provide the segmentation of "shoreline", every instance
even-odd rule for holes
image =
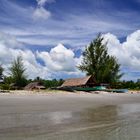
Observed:
[[[130,90],[128,92],[124,93],[106,92],[104,91],[90,91],[92,92],[78,91],[72,92],[60,90],[31,90],[33,91],[29,90],[7,90],[9,91],[3,90],[5,91],[0,91],[0,95],[73,95],[71,94],[76,95],[86,95],[84,94],[89,95],[100,94],[109,95],[107,94],[112,95],[134,95],[132,94],[140,95],[140,91]]]
[[[97,105],[109,105],[133,103],[140,103],[140,92],[137,92],[132,94],[131,92],[125,93],[114,93],[98,91],[94,92],[84,92],[78,91],[74,92],[60,91],[53,90],[45,91],[32,91],[18,90],[16,91],[11,91],[6,93],[0,93],[0,102],[3,98],[6,102],[6,98],[8,100],[12,99],[16,101],[17,97],[19,99],[23,99],[23,101],[30,100],[28,101],[34,102],[34,98],[36,100],[41,104],[41,101],[46,100],[46,103],[50,103],[52,101],[56,100],[56,102],[61,102],[66,104],[70,104],[74,101],[76,103],[82,104],[83,102],[83,106],[88,103],[90,104]]]

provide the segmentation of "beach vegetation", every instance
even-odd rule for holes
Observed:
[[[85,49],[83,53],[83,59],[81,63],[78,67],[81,71],[86,73],[88,75],[92,75],[94,76],[97,83],[107,83],[118,82],[122,76],[123,74],[120,73],[120,64],[118,64],[118,62],[115,56],[112,56],[108,54],[107,43],[103,43],[104,38],[103,37],[101,34],[99,34],[96,39],[93,40]]]
[[[63,79],[58,79],[60,80],[55,79],[49,80],[43,79],[39,77],[37,77],[31,82],[38,82],[42,84],[45,88],[49,88],[58,87],[62,85],[64,81]]]
[[[21,56],[18,56],[12,63],[11,67],[9,68],[10,72],[10,74],[13,84],[17,89],[21,89],[23,87],[27,84],[27,77],[25,73],[26,69],[25,67]]]

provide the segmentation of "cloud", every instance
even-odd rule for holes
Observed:
[[[38,6],[42,6],[41,7],[45,6],[46,3],[54,2],[56,0],[36,0],[38,4]]]
[[[55,2],[52,0],[36,0],[37,2],[37,7],[34,11],[33,13],[33,17],[36,21],[36,19],[40,19],[47,20],[50,16],[51,18],[51,12],[49,11],[45,8],[45,4],[51,2]]]
[[[20,46],[24,46],[24,44],[19,43],[14,37],[7,34],[1,33],[0,34],[0,61],[2,64],[5,70],[5,72],[6,76],[9,72],[8,68],[9,68],[11,63],[17,56],[21,55],[23,58],[24,64],[27,69],[27,74],[29,77],[30,78],[35,78],[37,75],[43,77],[43,78],[51,76],[48,73],[48,69],[45,67],[44,67],[37,62],[35,54],[31,51],[27,49],[24,49]]]
[[[18,41],[16,37],[5,33],[0,33],[0,63],[2,63],[6,71],[5,75],[6,74],[8,73],[8,68],[10,65],[12,60],[16,58],[20,54],[23,58],[25,67],[27,68],[27,74],[29,78],[34,78],[38,76],[49,79],[52,78],[64,78],[77,77],[84,76],[84,73],[81,72],[75,67],[80,64],[82,60],[82,56],[78,57],[76,56],[74,52],[71,48],[67,48],[62,44],[61,43],[54,47],[49,51],[37,51],[33,52],[25,46],[25,45]],[[110,55],[115,55],[118,60],[118,61],[121,65],[121,69],[125,74],[123,78],[124,79],[131,80],[131,79],[135,80],[139,78],[140,74],[140,29],[129,35],[127,37],[125,41],[121,43],[117,36],[114,35],[110,33],[104,34],[104,44],[107,40],[108,44],[107,43],[108,50]]]
[[[76,69],[76,65],[79,63],[80,59],[81,58],[76,58],[74,53],[71,49],[67,49],[66,47],[61,44],[57,45],[56,47],[52,48],[50,52],[45,51],[39,52],[38,51],[33,53],[31,50],[27,49],[24,45],[17,41],[15,37],[9,35],[4,33],[0,33],[0,63],[2,63],[5,70],[5,75],[8,75],[9,71],[8,68],[10,67],[11,63],[17,56],[21,55],[23,59],[24,65],[26,68],[26,74],[29,76],[27,77],[32,79],[38,76],[39,76],[42,78],[48,79],[55,78],[61,78],[75,76],[73,77],[77,76],[82,75],[82,73]],[[39,62],[39,60],[44,61],[45,65]]]
[[[16,37],[12,36],[11,35],[0,32],[0,44],[2,44],[2,46],[10,46],[10,48],[13,48],[22,47],[22,43],[17,42],[17,41]]]
[[[33,18],[36,19],[44,19],[44,20],[48,19],[51,15],[51,13],[44,8],[42,7],[38,7],[40,8],[36,8],[33,14]]]
[[[37,53],[38,57],[42,59],[45,63],[47,67],[49,67],[50,70],[55,71],[73,72],[76,72],[76,66],[78,62],[77,59],[79,58],[75,58],[75,56],[74,52],[70,49],[68,49],[61,44],[58,44],[58,45],[50,50],[50,52],[43,52]]]
[[[132,73],[134,75],[133,79],[135,79],[139,78],[138,76],[137,78],[135,73],[137,73],[137,76],[140,70],[140,30],[138,30],[133,33],[127,36],[126,41],[125,41],[122,43],[120,43],[119,39],[114,35],[110,33],[105,34],[104,37],[104,42],[108,42],[107,46],[108,48],[109,54],[116,56],[116,59],[117,57],[119,63],[122,65],[122,69],[126,75],[131,76],[132,79]],[[125,78],[131,80],[126,76],[124,76]],[[131,74],[129,74],[130,72]]]
[[[51,12],[47,7],[50,2],[54,2],[51,0],[43,0],[39,1],[33,0],[37,2],[36,7],[33,5],[29,6],[28,4],[26,5],[18,4],[9,0],[4,0],[6,1],[1,1],[0,10],[0,30],[6,33],[17,36],[17,39],[23,43],[34,45],[54,45],[60,43],[69,45],[74,48],[79,47],[77,48],[83,47],[88,43],[95,37],[98,32],[102,32],[104,33],[109,31],[116,34],[120,36],[127,34],[132,30],[136,29],[136,26],[129,21],[131,20],[120,20],[120,15],[124,17],[139,17],[137,15],[133,16],[132,12],[129,14],[124,16],[124,13],[119,12],[119,14],[115,12],[115,15],[117,15],[114,20],[114,15],[106,14],[106,12],[99,12],[97,8],[91,8],[95,11],[89,13],[87,7],[84,12],[82,11],[83,7],[77,10],[68,11],[72,8],[67,8],[67,10],[59,4],[59,2],[51,6]],[[74,10],[78,5],[74,6],[76,7],[72,7]],[[52,14],[54,18],[50,18]],[[132,23],[138,23],[135,21]],[[65,4],[66,6],[69,4]],[[70,2],[65,2],[68,3]],[[20,21],[19,19],[20,16]]]

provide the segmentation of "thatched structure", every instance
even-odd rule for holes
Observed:
[[[65,81],[62,85],[61,87],[90,87],[94,86],[96,82],[95,83],[95,78],[92,76],[86,76],[88,77],[78,78],[69,79],[65,80]]]
[[[40,90],[41,89],[45,89],[45,87],[39,82],[31,82],[33,83],[30,83],[23,89],[28,90],[32,90],[36,89]]]

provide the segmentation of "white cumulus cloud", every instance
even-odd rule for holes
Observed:
[[[83,76],[83,73],[78,70],[76,66],[80,64],[82,60],[82,56],[78,57],[76,57],[76,56],[72,49],[68,48],[66,48],[63,44],[59,44],[51,49],[48,53],[48,51],[39,51],[33,52],[29,49],[27,49],[25,45],[17,41],[16,37],[14,37],[8,34],[4,33],[0,33],[0,63],[2,63],[7,73],[12,60],[16,58],[20,54],[23,58],[25,67],[28,68],[26,72],[29,78],[34,78],[38,76],[42,77],[43,78],[52,78],[74,77],[78,77]],[[123,72],[125,72],[124,78],[127,79],[137,79],[136,74],[140,74],[140,30],[137,30],[137,31],[127,36],[126,40],[125,41],[121,43],[118,38],[114,35],[110,33],[104,34],[104,42],[108,42],[107,46],[108,48],[109,54],[113,55],[117,58],[119,63],[121,64]],[[37,60],[40,60],[44,62],[44,64],[40,63],[41,62]]]
[[[126,76],[129,72],[134,73],[132,72],[137,73],[140,71],[140,30],[138,30],[133,33],[127,36],[126,41],[125,41],[122,43],[120,43],[119,39],[114,35],[110,33],[105,34],[104,37],[104,42],[106,42],[107,40],[108,44],[107,45],[109,53],[112,55],[116,56],[116,57],[121,65],[123,66],[121,67],[126,69],[126,74],[125,72]],[[131,76],[132,79],[136,78],[136,79],[140,77],[133,77]],[[129,79],[127,76],[126,79]]]
[[[44,67],[37,62],[35,54],[31,51],[27,49],[22,49],[24,48],[20,47],[24,45],[20,43],[14,37],[7,34],[1,33],[0,34],[0,62],[4,68],[5,70],[5,71],[6,76],[9,72],[8,69],[9,68],[11,63],[17,56],[21,55],[23,58],[24,64],[27,70],[26,71],[26,72],[30,79],[31,78],[36,78],[34,77],[39,76],[43,78],[48,77],[50,76],[46,67]]]
[[[127,36],[126,41],[122,43],[121,44],[119,40],[115,35],[108,33],[104,35],[104,39],[105,43],[106,41],[108,42],[107,46],[108,46],[109,53],[112,55],[115,55],[118,59],[121,64],[125,66],[130,66],[136,69],[140,70],[140,30],[137,31]]]
[[[14,37],[7,34],[1,33],[0,34],[0,64],[2,63],[3,68],[4,66],[5,71],[5,75],[8,75],[9,72],[8,69],[10,66],[12,61],[17,58],[17,56],[21,55],[23,59],[24,65],[26,69],[26,73],[28,77],[32,79],[38,76],[42,78],[57,78],[57,76],[62,79],[65,74],[65,77],[70,76],[77,76],[81,74],[81,72],[76,69],[76,65],[79,63],[80,59],[81,58],[76,58],[74,52],[70,49],[68,49],[61,44],[57,45],[56,47],[52,48],[50,52],[45,51],[41,52],[34,52],[34,53],[30,50],[26,48],[25,48],[25,46],[17,41]],[[39,63],[38,59],[44,61],[45,65]],[[24,46],[23,48],[20,46]]]
[[[58,44],[56,47],[52,48],[50,52],[42,52],[38,53],[40,52],[37,53],[38,57],[42,59],[45,62],[46,66],[50,68],[50,70],[57,71],[73,72],[76,71],[77,59],[76,57],[75,59],[75,55],[74,52],[70,49],[68,49],[61,44]]]

